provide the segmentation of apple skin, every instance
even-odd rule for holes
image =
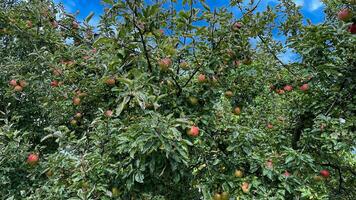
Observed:
[[[112,117],[113,113],[113,111],[112,110],[109,110],[105,111],[104,115],[109,118]]]
[[[352,16],[352,14],[350,10],[346,8],[341,10],[338,12],[338,19],[345,22],[349,21],[349,20]]]
[[[242,178],[243,176],[243,172],[240,170],[235,170],[234,175],[234,176],[238,178]]]
[[[225,96],[228,97],[232,97],[233,96],[233,92],[229,90],[225,92]]]
[[[309,89],[309,85],[307,83],[303,84],[301,87],[300,85],[300,90],[303,91],[307,91]]]
[[[286,169],[285,172],[282,174],[286,177],[289,177],[291,175]]]
[[[79,24],[75,21],[73,21],[72,24],[72,28],[74,29],[78,29],[79,28]]]
[[[32,21],[28,20],[26,23],[27,28],[32,28],[33,26],[33,25]]]
[[[164,58],[160,60],[159,60],[158,64],[162,72],[163,71],[168,71],[170,67],[172,64],[172,60],[169,58]]]
[[[190,136],[195,137],[199,136],[199,128],[196,126],[192,126],[189,130],[188,128],[187,134]]]
[[[229,200],[229,193],[227,192],[222,192],[221,195],[221,200]]]
[[[268,129],[272,129],[273,127],[273,125],[269,123],[268,122],[267,127]]]
[[[330,172],[327,170],[321,170],[320,173],[321,176],[325,178],[328,178],[330,176]]]
[[[241,108],[239,107],[235,107],[234,112],[234,114],[239,115],[241,112]]]
[[[58,87],[59,86],[59,82],[57,80],[53,80],[52,82],[51,80],[50,86],[53,87]]]
[[[81,99],[77,97],[74,97],[73,100],[73,105],[79,105],[81,103]]]
[[[188,70],[189,69],[189,65],[186,61],[182,61],[180,64],[180,67],[185,70]]]
[[[213,197],[213,200],[222,200],[221,194],[217,193],[215,193]]]
[[[14,87],[14,90],[17,92],[22,92],[23,91],[23,87],[22,87],[18,85]]]
[[[75,118],[80,119],[82,117],[82,113],[78,112],[75,114]]]
[[[10,85],[14,87],[17,86],[17,81],[13,79],[14,80],[10,80],[9,82],[9,86]]]
[[[39,161],[39,157],[38,154],[33,153],[29,154],[29,155],[27,159],[27,163],[32,166],[37,165],[38,161]]]
[[[348,31],[352,34],[356,34],[356,23],[351,24],[348,28]]]
[[[244,193],[248,193],[249,191],[249,183],[245,182],[243,182],[241,186],[241,188]]]
[[[198,105],[199,101],[196,97],[191,96],[190,98],[189,96],[189,103],[192,105]]]
[[[112,86],[116,84],[116,80],[113,78],[108,78],[105,82],[107,85]]]
[[[293,89],[294,88],[290,85],[286,85],[286,87],[285,85],[283,89],[286,91],[292,91]]]
[[[232,27],[233,32],[234,31],[238,31],[242,28],[242,24],[239,22],[235,22]]]
[[[76,121],[78,120],[72,119],[70,122],[70,123],[72,126],[76,126],[78,122]]]
[[[119,189],[117,187],[113,187],[112,190],[112,197],[118,197],[120,193]]]
[[[199,74],[198,77],[198,82],[200,83],[204,83],[206,80],[206,76],[203,74]]]

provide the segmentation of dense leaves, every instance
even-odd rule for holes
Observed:
[[[3,0],[0,5],[0,199],[273,199],[355,199],[356,166],[355,153],[356,108],[355,99],[356,85],[355,36],[351,28],[355,23],[355,6],[353,1],[325,0],[327,18],[323,24],[306,24],[298,8],[291,0],[281,0],[277,6],[268,8],[262,12],[257,12],[260,1],[231,1],[229,6],[212,9],[202,0],[167,1],[163,0],[153,2],[103,0],[105,9],[97,28],[88,24],[96,14],[92,13],[82,22],[77,21],[76,14],[65,13],[63,7],[48,0],[18,1]],[[288,63],[282,58],[286,51],[296,53],[300,57]],[[274,40],[272,32],[276,32],[286,38],[285,42]],[[236,9],[239,14],[237,18],[233,13]]]

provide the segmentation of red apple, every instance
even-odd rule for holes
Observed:
[[[19,83],[20,86],[24,88],[28,85],[26,81],[24,80],[20,80]]]
[[[78,29],[79,28],[79,24],[75,21],[73,21],[72,24],[72,28],[74,29]]]
[[[105,81],[107,85],[111,86],[115,85],[116,81],[114,78],[109,78]]]
[[[290,85],[286,85],[285,87],[284,85],[284,90],[287,91],[292,91],[293,89],[294,88]]]
[[[286,177],[289,177],[291,175],[286,169],[283,175]]]
[[[348,31],[352,34],[356,34],[356,23],[354,23],[349,26]]]
[[[36,165],[38,163],[39,159],[39,158],[38,154],[33,153],[29,154],[29,155],[27,159],[27,163],[32,166]]]
[[[78,112],[75,114],[75,118],[80,119],[82,117],[82,113],[80,112]]]
[[[79,105],[81,103],[81,99],[78,97],[74,97],[73,100],[73,104],[75,105]]]
[[[161,71],[168,71],[170,67],[172,64],[172,60],[169,58],[165,58],[161,59],[158,63],[159,67],[160,67]]]
[[[22,87],[18,85],[14,87],[14,89],[16,92],[20,92],[23,91],[23,87]]]
[[[112,117],[113,113],[113,111],[112,110],[109,110],[105,111],[104,115],[107,117]]]
[[[327,170],[321,170],[320,173],[321,176],[325,178],[328,178],[330,176],[330,172]]]
[[[241,111],[240,107],[235,107],[234,112],[237,116],[238,115],[242,112]]]
[[[266,163],[267,164],[265,164],[267,168],[272,169],[273,167],[273,162],[270,158]]]
[[[58,28],[58,22],[56,20],[52,20],[54,21],[51,21],[51,24],[54,29]]]
[[[232,27],[233,31],[237,31],[241,29],[242,28],[242,24],[238,22],[235,22]]]
[[[27,28],[32,28],[33,26],[32,21],[28,20],[26,23]]]
[[[284,94],[286,92],[282,89],[280,89],[276,91],[278,92],[276,93],[280,94]]]
[[[50,86],[53,87],[58,87],[59,86],[59,82],[57,80],[53,80],[52,82],[51,80]]]
[[[301,87],[300,85],[300,90],[305,91],[307,91],[309,89],[309,85],[307,83],[303,84]]]
[[[245,182],[243,182],[241,186],[241,188],[244,193],[248,193],[249,191],[249,183]]]
[[[188,135],[193,137],[197,137],[199,134],[199,128],[196,126],[192,126],[187,132]]]
[[[342,21],[347,22],[352,16],[352,14],[350,10],[346,8],[341,10],[338,12],[338,19]]]
[[[17,81],[13,79],[14,80],[10,80],[9,83],[10,85],[15,87],[16,85],[17,87]]]
[[[267,127],[268,129],[272,129],[273,127],[273,125],[269,123],[268,122]]]
[[[206,81],[206,76],[203,74],[199,74],[198,77],[198,82],[202,83]]]

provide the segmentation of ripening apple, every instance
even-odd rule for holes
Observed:
[[[265,164],[267,168],[272,169],[273,167],[273,161],[270,159],[268,160],[267,161]]]
[[[342,21],[346,22],[352,17],[352,13],[351,12],[348,8],[345,8],[341,10],[338,12],[338,19]]]
[[[54,29],[58,28],[58,22],[56,20],[52,20],[54,21],[51,21],[51,24]]]
[[[272,129],[273,127],[273,125],[269,123],[268,122],[267,127],[268,129]]]
[[[109,110],[105,111],[104,115],[109,118],[112,117],[113,113],[113,111],[112,110]]]
[[[307,83],[303,84],[301,87],[300,85],[300,90],[305,91],[307,91],[309,89],[309,85]]]
[[[79,105],[81,103],[81,99],[78,97],[74,97],[73,100],[73,104],[75,105]]]
[[[280,94],[284,94],[286,92],[282,89],[280,89],[276,91],[278,92],[276,93]]]
[[[216,193],[215,193],[213,197],[213,200],[222,200],[221,195],[222,194]]]
[[[19,83],[20,86],[24,88],[28,85],[26,81],[24,80],[20,80]]]
[[[17,81],[13,79],[9,81],[9,83],[10,85],[15,87],[16,85],[17,87]]]
[[[287,91],[292,91],[293,89],[294,88],[290,85],[286,85],[285,87],[284,85],[284,90]]]
[[[234,114],[238,115],[242,112],[241,111],[240,107],[235,107],[234,110]]]
[[[227,192],[222,192],[221,195],[221,200],[229,200],[229,193]]]
[[[76,126],[77,124],[77,120],[73,119],[70,121],[70,123],[72,126]]]
[[[158,64],[162,72],[163,71],[168,71],[170,67],[172,64],[172,60],[169,58],[164,58],[160,60],[159,60]]]
[[[62,70],[60,69],[53,69],[52,73],[54,74],[52,75],[59,76],[62,74]]]
[[[320,173],[321,176],[325,178],[328,178],[330,176],[330,172],[327,170],[321,170]]]
[[[33,26],[33,25],[32,21],[28,20],[26,23],[27,28],[32,28]]]
[[[73,21],[72,24],[72,28],[74,29],[78,29],[79,28],[79,24],[75,21]]]
[[[197,105],[199,101],[196,97],[190,96],[189,99],[190,104],[193,105]]]
[[[236,60],[233,62],[234,66],[239,67],[241,63],[239,60]]]
[[[356,0],[347,0],[348,3],[352,5],[356,5]]]
[[[245,182],[243,182],[241,186],[241,188],[244,193],[248,193],[249,191],[249,183]]]
[[[189,69],[189,65],[188,62],[184,61],[183,60],[180,64],[180,67],[185,70],[188,70]]]
[[[241,29],[242,28],[242,24],[239,22],[235,22],[232,27],[232,28],[233,31],[237,31]]]
[[[116,81],[114,78],[110,78],[106,79],[105,83],[110,86],[111,86],[115,85]]]
[[[232,97],[233,96],[233,92],[229,90],[225,92],[225,96],[228,97]]]
[[[53,87],[58,87],[59,86],[59,82],[57,80],[53,80],[52,82],[51,80],[50,86]]]
[[[192,126],[191,128],[187,130],[187,134],[190,136],[195,137],[199,136],[199,128],[196,126]]]
[[[206,81],[206,76],[203,74],[199,74],[198,77],[198,82],[202,83]]]
[[[348,31],[352,34],[356,34],[356,23],[351,24],[348,28]]]
[[[111,193],[112,191],[112,197],[118,197],[120,194],[120,192],[118,188],[117,187],[113,187]]]
[[[14,87],[14,89],[16,92],[20,92],[23,91],[23,87],[22,87],[18,85]]]
[[[290,174],[286,169],[283,175],[286,177],[289,177],[290,175]]]
[[[80,112],[78,112],[75,114],[75,118],[80,119],[82,117],[82,113]]]
[[[39,158],[38,154],[33,153],[29,154],[29,155],[27,159],[27,163],[32,166],[36,165],[38,163],[39,159]]]
[[[240,170],[235,170],[234,174],[236,176],[234,177],[241,178],[243,177],[243,172]]]

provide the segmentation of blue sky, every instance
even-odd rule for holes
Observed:
[[[79,20],[83,20],[91,12],[96,13],[90,22],[90,24],[94,26],[98,23],[100,19],[99,17],[102,12],[104,7],[100,0],[53,0],[57,3],[62,3],[64,6],[67,12],[72,13],[79,11],[78,18]],[[293,0],[297,5],[301,6],[301,11],[305,19],[309,19],[312,23],[317,24],[323,22],[325,17],[323,10],[324,6],[321,0]],[[207,4],[212,8],[217,8],[222,7],[228,5],[229,0],[206,0]],[[278,0],[262,0],[256,12],[265,10],[268,5],[273,6],[278,4]],[[293,54],[289,49],[285,54],[280,55],[280,58],[285,62],[289,62],[297,59],[297,55]],[[286,39],[276,34],[273,36],[278,40],[283,42]],[[233,12],[238,16],[241,14],[237,8]],[[252,38],[251,42],[253,43],[255,42]],[[250,1],[245,0],[246,3]]]

